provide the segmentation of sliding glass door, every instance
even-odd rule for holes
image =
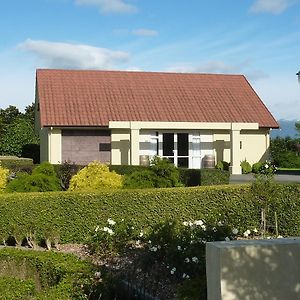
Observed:
[[[162,156],[168,158],[175,166],[188,168],[189,166],[189,134],[187,133],[162,133]]]

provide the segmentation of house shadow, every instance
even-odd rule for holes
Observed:
[[[239,247],[234,246],[240,241],[234,241],[227,243],[228,247],[222,248],[220,258],[221,262],[219,270],[221,273],[221,289],[222,298],[208,297],[208,299],[242,299],[253,300],[251,299],[264,300],[293,300],[300,299],[300,239],[276,239],[278,240],[243,241]]]

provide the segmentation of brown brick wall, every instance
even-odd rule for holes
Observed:
[[[110,149],[111,141],[111,135],[109,130],[73,130],[62,130],[62,161],[69,161],[76,164],[85,165],[92,161],[97,160],[104,163],[110,163],[110,159],[111,153]],[[105,151],[100,151],[100,144],[102,144],[101,149],[105,149]]]

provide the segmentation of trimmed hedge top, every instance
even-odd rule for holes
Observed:
[[[214,222],[222,221],[230,225],[237,226],[241,231],[250,228],[260,228],[260,210],[262,205],[253,195],[249,186],[242,186],[221,186],[139,190],[121,190],[110,192],[88,193],[62,192],[40,193],[31,193],[25,194],[17,193],[0,195],[0,239],[6,239],[16,231],[23,238],[29,230],[33,231],[41,241],[50,230],[59,233],[61,243],[76,242],[84,242],[88,234],[98,225],[105,225],[109,217],[117,220],[130,219],[139,227],[151,226],[168,218],[173,218],[184,221],[194,219],[201,219]],[[276,210],[278,218],[280,233],[288,235],[300,235],[300,187],[291,185],[287,186],[278,185],[276,194],[273,198],[270,208],[270,216]]]

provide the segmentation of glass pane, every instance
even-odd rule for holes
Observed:
[[[186,156],[190,155],[188,153],[189,148],[188,145],[188,134],[186,133],[178,133],[177,135],[178,143],[177,141],[178,147],[178,156]]]
[[[178,167],[187,168],[188,168],[188,158],[178,158]]]
[[[193,138],[192,143],[192,151],[193,149],[192,154],[194,156],[200,156],[201,152],[199,151],[201,150],[200,145],[200,138]]]
[[[163,136],[163,156],[174,156],[174,151],[173,153],[174,147],[174,134],[172,133],[164,133]]]

